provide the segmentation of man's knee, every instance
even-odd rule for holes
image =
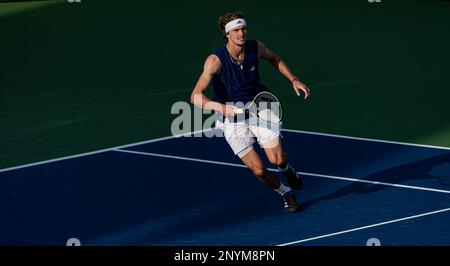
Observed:
[[[287,154],[283,152],[284,153],[274,153],[272,154],[268,157],[269,161],[272,165],[280,167],[281,166],[285,166],[287,162]]]

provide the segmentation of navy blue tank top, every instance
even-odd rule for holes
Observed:
[[[221,60],[221,70],[219,74],[214,76],[211,83],[213,87],[214,96],[214,100],[221,103],[232,102],[236,102],[240,101],[246,103],[252,100],[259,92],[268,90],[265,86],[260,83],[259,70],[258,43],[254,40],[247,40],[245,44],[245,56],[241,66],[233,62],[225,44],[214,51],[214,54]]]

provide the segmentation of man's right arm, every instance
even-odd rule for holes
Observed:
[[[196,106],[200,108],[209,110],[213,110],[222,114],[234,115],[233,111],[232,106],[223,104],[211,100],[203,93],[208,87],[214,75],[219,74],[221,67],[221,63],[219,58],[215,55],[211,55],[205,60],[203,71],[198,80],[196,85],[193,90],[190,97],[190,102]]]

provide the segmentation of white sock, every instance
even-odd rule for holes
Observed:
[[[287,192],[291,191],[291,188],[290,187],[285,185],[281,182],[280,183],[280,187],[277,189],[274,190],[277,191],[280,195],[284,195]]]

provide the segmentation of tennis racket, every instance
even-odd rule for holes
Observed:
[[[281,104],[277,97],[271,93],[266,91],[262,92],[258,93],[250,103],[246,105],[244,109],[240,108],[235,109],[235,113],[238,114],[252,115],[256,117],[264,122],[271,124],[280,124],[283,117],[283,113]]]

